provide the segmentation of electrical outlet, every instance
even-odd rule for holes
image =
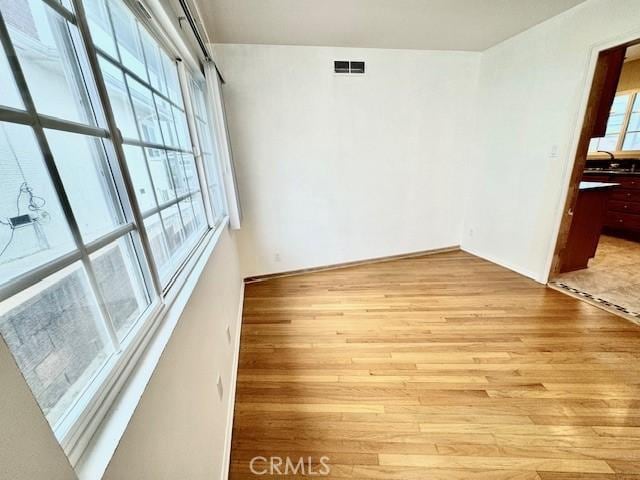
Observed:
[[[275,253],[274,258],[275,262],[280,262],[281,260],[280,254],[279,253]]]

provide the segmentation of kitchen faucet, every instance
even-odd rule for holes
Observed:
[[[604,150],[597,150],[597,152],[603,153],[607,154],[610,158],[610,163],[609,167],[613,169],[617,168],[621,165],[618,163],[613,163],[616,159],[614,154],[612,152]]]

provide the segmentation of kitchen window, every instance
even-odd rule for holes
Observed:
[[[0,331],[60,443],[68,454],[97,422],[91,421],[148,330],[159,321],[167,297],[180,286],[180,273],[207,233],[222,224],[226,215],[214,136],[210,130],[208,97],[202,75],[182,72],[183,67],[121,0],[76,0],[62,3],[52,0],[26,0],[0,3],[0,277]],[[194,115],[184,106],[194,104]],[[92,38],[91,46],[82,40]]]
[[[589,145],[589,155],[595,154],[599,151],[607,151],[623,157],[631,152],[636,156],[640,153],[640,90],[621,92],[616,95],[611,108],[604,137],[592,138]]]

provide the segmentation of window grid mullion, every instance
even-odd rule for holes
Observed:
[[[113,327],[112,320],[97,282],[93,268],[81,235],[80,229],[67,194],[43,128],[39,121],[36,108],[18,58],[12,43],[3,17],[0,12],[0,38],[16,83],[26,110],[34,119],[32,128],[43,157],[45,164],[73,238],[81,257],[81,261],[85,268],[93,294],[96,298],[103,322],[109,333],[115,349],[119,350],[117,339],[110,334]]]
[[[153,259],[150,241],[144,226],[140,208],[133,185],[132,179],[126,161],[121,137],[119,133],[108,95],[104,78],[101,72],[96,51],[94,47],[84,7],[81,0],[72,0],[76,12],[76,16],[81,37],[86,49],[90,69],[93,75],[108,129],[111,135],[113,147],[120,174],[123,178],[123,182],[132,216],[137,227],[138,237],[133,243],[140,264],[143,257],[146,261],[142,272],[147,284],[147,288],[153,290],[156,297],[161,297],[162,289],[158,270]],[[113,30],[109,8],[107,3],[111,29]]]
[[[200,189],[195,191],[187,193],[176,197],[177,198],[172,199],[142,213],[145,219],[153,215],[161,212],[179,203],[196,195],[201,193]]]
[[[185,150],[178,148],[170,146],[166,146],[162,144],[159,144],[142,140],[138,140],[130,138],[124,138],[123,141],[124,144],[129,145],[145,147],[149,148],[160,149],[168,151],[172,151],[182,153],[192,153],[191,151]]]
[[[48,6],[55,11],[71,24],[77,25],[77,19],[73,12],[70,11],[60,3],[56,0],[41,0]]]

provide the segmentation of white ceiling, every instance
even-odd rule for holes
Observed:
[[[196,0],[211,42],[222,43],[300,45],[481,51],[585,1],[581,0]]]

